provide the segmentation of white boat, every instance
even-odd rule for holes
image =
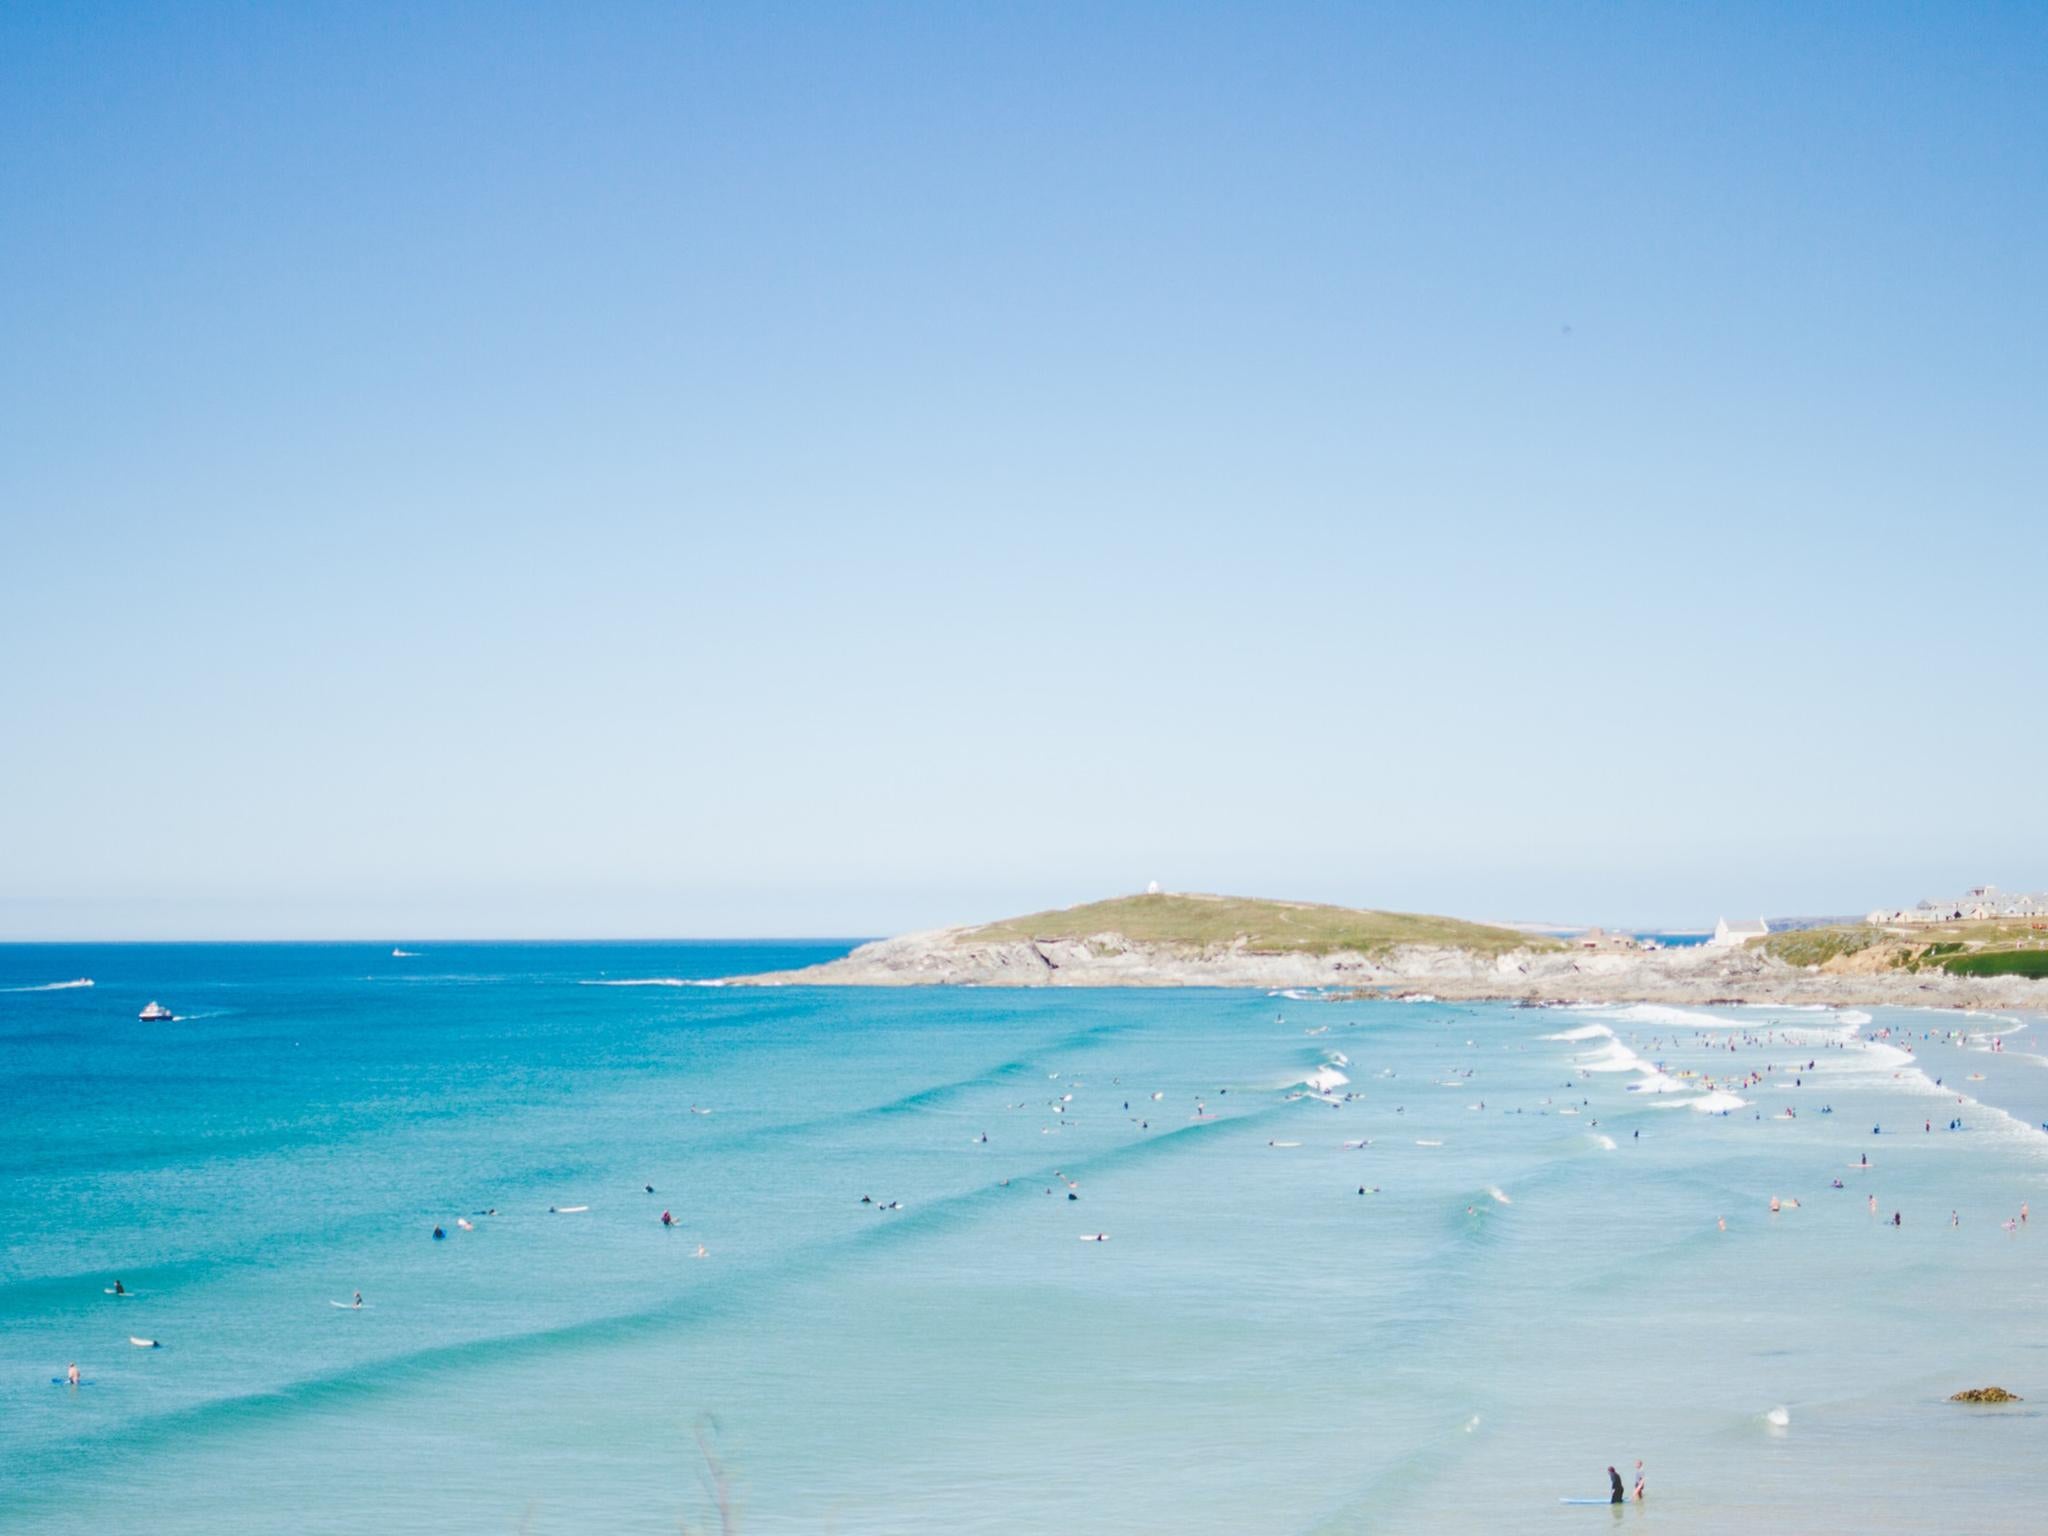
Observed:
[[[139,1018],[144,1021],[156,1021],[171,1020],[175,1017],[172,1011],[155,1001],[151,1001],[139,1014]]]

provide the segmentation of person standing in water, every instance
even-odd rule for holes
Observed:
[[[1624,1485],[1618,1472],[1611,1464],[1607,1470],[1611,1485],[1611,1496],[1610,1503],[1614,1505],[1622,1505],[1625,1501]]]
[[[359,1289],[353,1292],[352,1306],[357,1309],[361,1309],[364,1304],[362,1294]]]
[[[73,1362],[67,1365],[66,1380],[68,1385],[75,1388],[80,1385],[80,1372],[77,1363]]]
[[[1641,1502],[1645,1499],[1645,1477],[1642,1460],[1638,1459],[1635,1464],[1635,1479],[1633,1491],[1634,1501]]]

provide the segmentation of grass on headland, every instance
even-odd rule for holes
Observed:
[[[1858,970],[1945,971],[1957,975],[2048,977],[2048,931],[2025,920],[2001,919],[1892,927],[1856,924],[1776,932],[1758,942],[1763,951],[1796,966],[1828,966],[1834,961]]]
[[[1135,942],[1202,949],[1242,944],[1251,952],[1325,955],[1343,950],[1378,956],[1404,944],[1456,948],[1491,957],[1518,949],[1553,949],[1556,943],[1512,930],[1445,917],[1354,909],[1327,905],[1185,893],[1166,893],[1116,898],[997,922],[964,932],[963,941],[1076,940],[1113,932]]]
[[[2048,978],[2048,949],[2027,949],[1985,952],[1959,956],[1945,961],[1942,968],[1952,974],[1979,976],[2010,975],[2041,979]]]
[[[1784,930],[1767,934],[1758,944],[1763,951],[1789,964],[1798,966],[1821,965],[1832,959],[1861,952],[1882,940],[1882,931],[1863,925],[1853,927],[1829,927]]]

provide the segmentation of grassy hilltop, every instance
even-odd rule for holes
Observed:
[[[1354,909],[1317,904],[1187,893],[1164,893],[1122,897],[1000,921],[962,932],[960,942],[1020,940],[1077,940],[1112,932],[1134,942],[1202,949],[1242,944],[1253,953],[1326,955],[1341,950],[1379,957],[1402,944],[1456,948],[1488,956],[1518,949],[1552,949],[1555,943],[1511,930],[1444,917]]]
[[[1854,924],[1772,933],[1759,942],[1765,951],[1791,964],[1819,966],[1830,971],[1945,971],[1954,975],[2048,977],[2048,929],[2018,918],[1893,927]]]

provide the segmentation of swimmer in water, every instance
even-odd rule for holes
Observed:
[[[445,1239],[445,1231],[437,1224],[432,1231],[432,1238],[435,1240],[441,1240]]]
[[[1719,1217],[1717,1220],[1717,1226],[1718,1230],[1725,1233],[1727,1229],[1725,1217]]]
[[[670,1211],[665,1209],[661,1214],[660,1218],[660,1223],[666,1228],[671,1228],[674,1224],[672,1215]]]
[[[693,1255],[694,1258],[702,1259],[708,1257],[708,1250],[701,1242],[697,1247]]]

